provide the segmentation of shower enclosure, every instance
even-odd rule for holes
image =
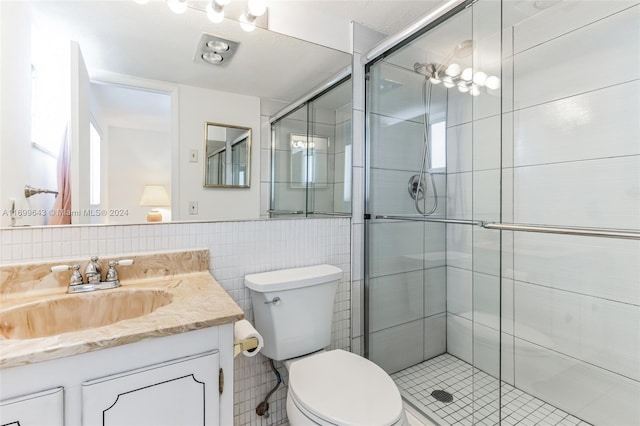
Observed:
[[[271,125],[271,162],[270,217],[295,216],[349,216],[351,211],[351,128],[352,90],[351,77],[347,75],[300,104],[297,108],[273,119]]]
[[[637,1],[510,1],[480,0],[457,3],[385,52],[367,58],[366,75],[365,355],[392,375],[407,402],[441,425],[526,425],[640,425],[640,125],[640,6]]]

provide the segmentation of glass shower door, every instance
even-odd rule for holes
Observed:
[[[476,226],[481,221],[500,221],[501,101],[500,79],[501,37],[500,3],[479,1],[456,14],[368,67],[367,106],[367,203],[365,279],[366,317],[366,355],[391,374],[408,402],[440,424],[498,424],[500,417],[500,312],[501,290],[500,261],[500,233]]]

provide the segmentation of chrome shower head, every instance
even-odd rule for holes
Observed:
[[[414,66],[414,70],[415,72],[426,76],[427,77],[432,77],[437,72],[437,68],[435,64],[431,63],[415,63]]]

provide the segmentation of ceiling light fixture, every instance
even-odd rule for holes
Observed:
[[[250,32],[254,30],[256,26],[256,22],[257,18],[265,14],[267,10],[267,0],[248,0],[247,11],[241,16],[239,20],[241,28],[245,31]]]
[[[187,9],[187,5],[186,0],[167,0],[167,4],[170,10],[177,14],[183,14]]]
[[[256,29],[258,18],[262,16],[267,12],[268,8],[267,4],[268,0],[247,0],[247,4],[245,12],[240,16],[238,20],[242,29],[248,33]],[[232,0],[210,0],[206,5],[205,9],[208,19],[214,23],[222,23],[225,18],[225,6],[229,4]],[[203,11],[203,5],[197,0],[166,0],[167,4],[171,11],[177,14],[184,14],[189,7],[198,11]],[[151,0],[132,0],[140,4],[146,4]],[[266,28],[266,20],[259,25]]]
[[[248,5],[247,5],[249,13],[255,17],[259,17],[261,16],[266,12],[267,8],[267,1],[265,0],[248,0]]]
[[[224,5],[221,5],[219,1],[214,0],[206,7],[207,15],[208,19],[214,23],[221,23],[224,19],[225,16],[224,11]]]
[[[242,29],[247,32],[252,32],[256,27],[256,19],[257,17],[253,15],[248,12],[246,12],[239,18],[239,22]]]
[[[499,89],[501,86],[500,78],[494,75],[488,75],[486,72],[475,70],[471,67],[464,67],[460,64],[461,60],[452,61],[456,58],[460,58],[470,56],[473,52],[473,48],[474,44],[472,40],[465,40],[454,48],[453,54],[444,59],[442,63],[414,63],[414,71],[427,77],[430,83],[435,85],[441,83],[447,88],[457,87],[458,91],[462,93],[467,93],[473,96],[479,96],[483,87],[485,88],[485,92],[495,94],[497,93],[491,91]]]

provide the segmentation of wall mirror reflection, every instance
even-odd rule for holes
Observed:
[[[204,180],[203,187],[250,188],[251,129],[244,127],[212,123],[207,122],[205,126],[205,139]]]
[[[352,80],[347,76],[324,91],[313,97],[302,106],[280,117],[271,118],[272,142],[271,152],[273,164],[271,182],[270,216],[347,216],[351,214],[352,116]]]
[[[0,227],[60,224],[58,212],[63,212],[64,224],[117,224],[146,223],[150,206],[139,205],[144,188],[149,185],[165,186],[171,205],[160,207],[163,221],[257,219],[262,211],[260,184],[260,120],[262,104],[270,111],[279,110],[330,78],[351,62],[350,54],[257,27],[249,34],[230,18],[213,25],[205,10],[207,2],[195,1],[180,17],[168,9],[166,2],[156,1],[142,5],[132,1],[86,0],[0,1],[0,26],[3,40],[13,40],[0,50],[2,69],[0,121],[3,133],[0,142],[0,207],[9,213],[0,217]],[[216,184],[246,186],[249,190],[213,192],[203,186],[203,125],[207,121],[252,127],[252,143],[245,146],[253,150],[251,173],[228,170]],[[221,66],[194,61],[194,53],[202,34],[212,34],[239,44],[236,53]],[[24,195],[25,184],[49,191],[28,197]],[[57,180],[70,175],[68,190]],[[67,144],[67,161],[57,167]],[[190,208],[194,201],[200,208],[195,211]],[[245,149],[242,144],[235,146],[237,152]],[[61,194],[58,206],[55,191]]]

